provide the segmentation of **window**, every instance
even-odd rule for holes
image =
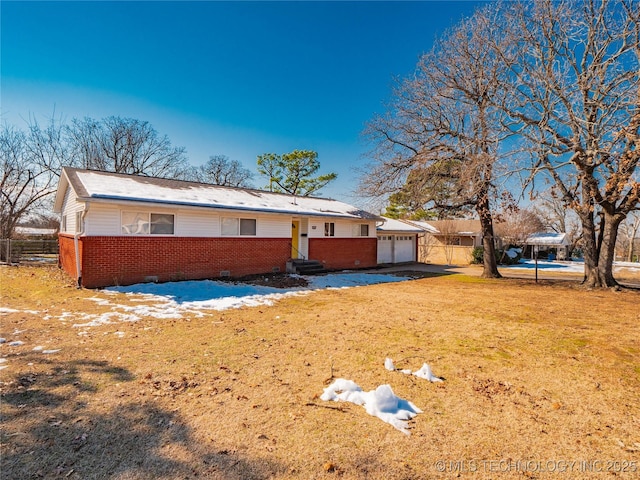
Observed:
[[[76,220],[75,231],[76,233],[80,233],[83,229],[82,226],[83,228],[82,222],[83,224],[82,216],[82,212],[80,211],[78,212],[76,212]]]
[[[62,232],[66,232],[67,230],[67,215],[63,215],[62,217],[61,226],[61,230]]]
[[[331,222],[325,222],[324,227],[324,236],[328,236],[332,237],[335,236],[335,223]]]
[[[221,220],[221,234],[224,236],[235,236],[239,235],[244,236],[255,236],[257,231],[257,224],[256,219],[237,218],[227,217],[223,217]]]
[[[161,214],[137,212],[122,212],[122,233],[126,235],[145,235],[149,234],[158,235],[174,235],[175,216],[172,214]]]
[[[256,236],[256,219],[240,219],[240,235],[247,235]]]
[[[369,235],[369,225],[367,224],[354,224],[352,229],[354,238],[355,237],[368,237]]]
[[[150,213],[150,234],[157,234],[174,235],[174,215],[170,214],[158,214]]]

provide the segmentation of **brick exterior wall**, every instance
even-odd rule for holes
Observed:
[[[361,268],[369,268],[377,266],[377,238],[340,238],[330,237],[328,238],[309,238],[309,258],[323,263],[326,269],[331,270]]]
[[[77,280],[76,259],[75,252],[74,239],[73,235],[63,234],[59,234],[58,240],[59,246],[59,253],[58,262],[59,266],[73,278]],[[82,252],[82,245],[80,241],[79,244],[80,252]],[[80,254],[80,260],[82,257]]]
[[[220,238],[174,237],[92,236],[80,238],[82,273],[82,287],[93,288],[114,285],[125,285],[148,281],[165,281],[216,278],[225,270],[233,277],[240,277],[253,274],[270,273],[277,267],[283,272],[291,255],[290,238]],[[60,244],[60,265],[72,278],[76,278],[75,255],[73,236],[61,234],[59,238]]]

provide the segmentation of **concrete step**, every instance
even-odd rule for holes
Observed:
[[[322,263],[316,260],[292,259],[287,264],[287,271],[290,273],[294,273],[304,275],[309,275],[322,273],[326,272]]]

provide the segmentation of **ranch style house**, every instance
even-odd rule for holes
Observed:
[[[369,268],[377,265],[377,241],[376,225],[383,219],[348,204],[334,200],[312,197],[303,197],[250,189],[226,187],[192,182],[63,167],[55,199],[54,211],[61,216],[59,265],[81,286],[91,288],[138,283],[243,276],[285,271],[298,261],[315,260],[326,270]]]

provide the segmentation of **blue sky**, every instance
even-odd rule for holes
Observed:
[[[268,152],[283,153],[296,149],[317,150],[323,173],[338,172],[338,181],[322,190],[323,195],[358,204],[352,193],[359,177],[354,168],[364,165],[367,146],[361,136],[365,123],[383,110],[390,95],[393,78],[411,74],[420,54],[429,50],[436,36],[474,10],[478,3],[469,1],[382,2],[78,2],[16,2],[3,0],[0,4],[1,24],[0,119],[23,128],[30,116],[44,123],[53,113],[67,121],[87,116],[98,119],[111,115],[148,120],[160,134],[166,134],[175,146],[184,146],[193,165],[203,164],[210,155],[222,154],[238,160],[254,172],[257,155]],[[263,187],[266,181],[256,176],[255,186]]]

